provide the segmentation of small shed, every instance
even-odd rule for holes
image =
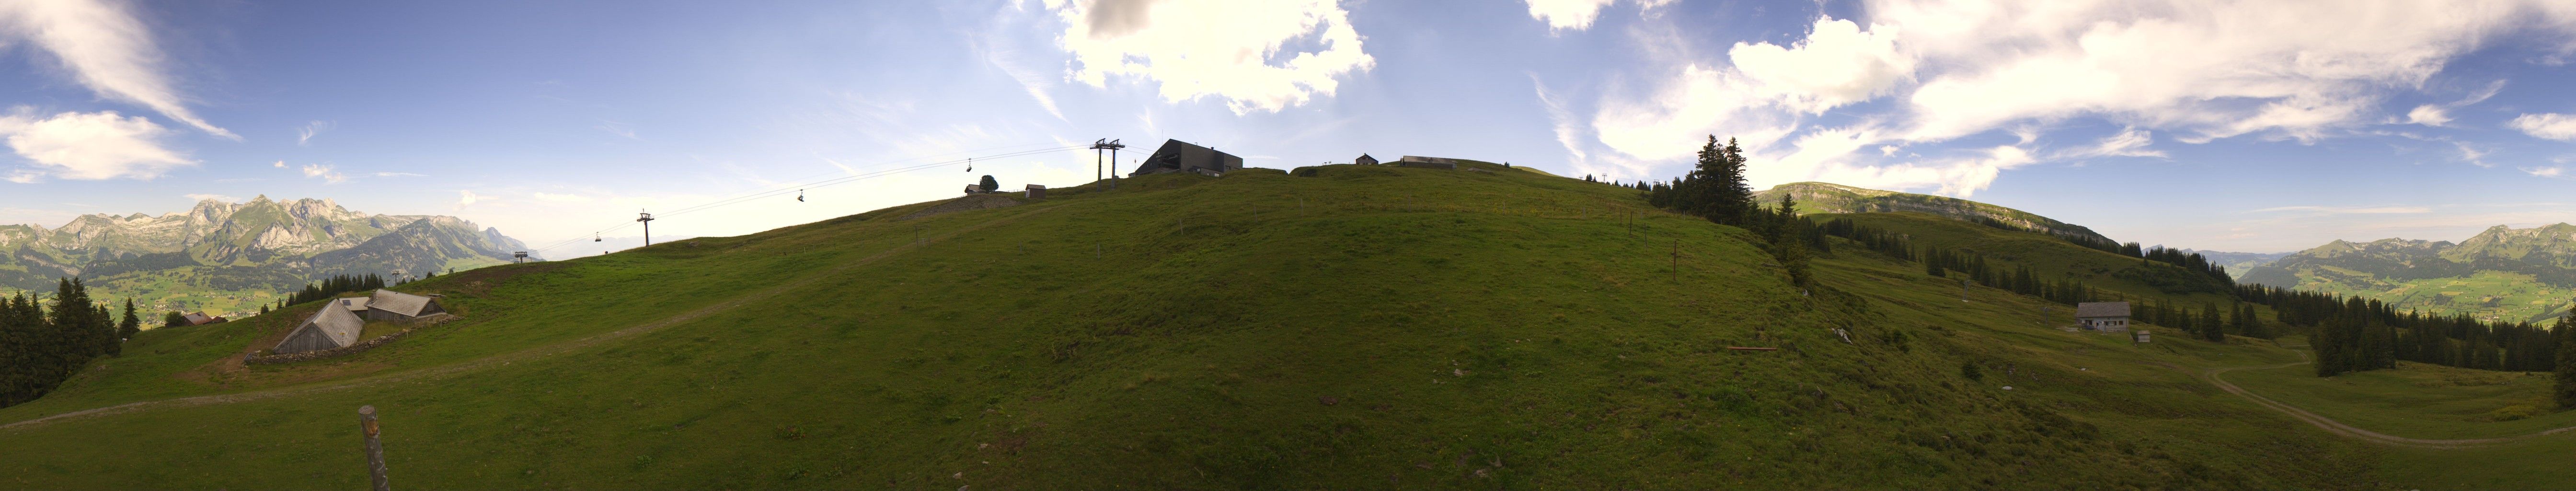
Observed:
[[[211,316],[201,311],[188,313],[183,315],[189,326],[193,326],[224,322],[227,320],[219,316]]]
[[[2133,338],[2133,343],[2148,343],[2150,339],[2149,332],[2143,328],[2140,328],[2132,330],[2131,334]]]
[[[344,306],[335,301],[335,305],[320,309],[286,337],[273,351],[278,354],[287,354],[338,348],[354,344],[363,329],[364,321]]]
[[[1365,153],[1364,154],[1354,159],[1352,163],[1359,165],[1379,165],[1379,160]]]
[[[401,322],[414,321],[426,317],[446,313],[436,298],[379,289],[366,303],[366,320],[375,321],[396,321]]]
[[[1026,186],[1025,197],[1029,199],[1044,199],[1045,195],[1046,187],[1042,185],[1030,184]]]
[[[2129,302],[2084,302],[2077,305],[2075,316],[2083,329],[2102,331],[2128,331],[2129,319],[2131,311]]]

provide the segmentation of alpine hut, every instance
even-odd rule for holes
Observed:
[[[2085,302],[2078,304],[2075,314],[2082,328],[2087,330],[2108,331],[2129,331],[2130,302]]]
[[[1353,163],[1357,165],[1379,165],[1379,160],[1365,153],[1364,154],[1354,159]]]
[[[381,289],[376,291],[371,298],[366,300],[364,306],[366,320],[408,322],[435,315],[446,313],[436,298]]]
[[[1242,158],[1206,147],[1172,140],[1168,141],[1143,161],[1130,177],[1171,172],[1193,172],[1212,176],[1243,168]]]
[[[335,299],[333,305],[320,309],[286,337],[273,351],[278,354],[287,354],[338,348],[354,344],[363,329],[364,321],[351,311],[346,303],[365,299]]]

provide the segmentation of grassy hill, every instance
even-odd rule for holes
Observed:
[[[395,485],[413,488],[1118,488],[1309,487],[1352,488],[2350,488],[2405,484],[2422,476],[2378,472],[2394,452],[2325,433],[2203,383],[2208,368],[2298,362],[2297,352],[2258,339],[2210,343],[2166,335],[2147,345],[2064,330],[2066,308],[2007,293],[1924,276],[1918,267],[1847,247],[1816,260],[1819,288],[1799,289],[1740,230],[1646,208],[1632,190],[1469,162],[1458,171],[1360,166],[1237,172],[1221,178],[1169,174],[1127,180],[1116,193],[1075,187],[1015,206],[899,220],[931,202],[736,237],[699,238],[581,260],[489,267],[404,286],[443,295],[464,318],[360,355],[298,364],[241,366],[238,355],[273,345],[314,303],[235,323],[150,331],[41,400],[0,410],[0,483],[27,488],[351,488],[365,485],[353,410],[378,407]],[[2152,279],[2124,279],[2126,260],[2030,232],[2008,231],[1917,214],[1853,215],[1930,240],[2101,278],[2096,286],[2157,295]],[[2566,470],[2527,460],[2527,482],[2576,483]]]
[[[1796,199],[1800,213],[1881,213],[1912,212],[1978,223],[1993,222],[2024,230],[2038,231],[2087,243],[2112,244],[2118,243],[2084,226],[2067,223],[2029,212],[1991,204],[1949,197],[1860,188],[1820,182],[1800,182],[1779,185],[1756,193],[1756,202],[1774,203],[1785,193]]]

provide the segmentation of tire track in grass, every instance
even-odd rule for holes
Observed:
[[[161,408],[191,407],[245,402],[334,391],[392,383],[451,376],[523,361],[529,361],[651,332],[696,320],[755,301],[775,297],[837,275],[849,269],[874,263],[888,257],[967,233],[1051,211],[1064,205],[1059,204],[1012,216],[984,222],[905,244],[830,268],[819,273],[652,322],[555,344],[539,346],[464,362],[376,376],[330,385],[294,387],[237,393],[208,395],[135,402],[39,417],[0,425],[0,431],[37,426],[71,419],[121,414]]]
[[[2502,437],[2467,439],[2417,439],[2384,434],[2360,428],[2284,403],[2255,394],[2224,380],[2220,375],[2230,371],[2275,369],[2310,364],[2308,352],[2298,351],[2304,361],[2276,365],[2217,368],[2202,372],[2202,378],[2226,391],[2334,434],[2378,444],[2426,448],[2451,449],[2478,447],[2512,442],[2541,436],[2576,431],[2576,426],[2562,427],[2526,434]]]

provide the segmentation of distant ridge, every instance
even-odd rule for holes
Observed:
[[[1795,198],[1802,213],[1916,212],[1973,222],[1991,221],[2021,229],[2054,235],[2079,244],[2114,245],[2118,243],[2086,227],[2007,207],[1956,198],[1861,188],[1824,182],[1799,182],[1779,185],[1756,193],[1757,202],[1776,202],[1782,192]]]

